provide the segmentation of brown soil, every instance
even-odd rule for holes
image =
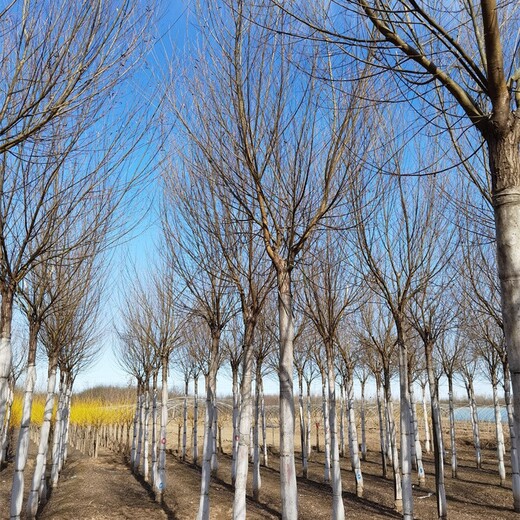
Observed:
[[[159,519],[164,518],[184,520],[196,518],[200,485],[200,469],[187,462],[181,462],[172,452],[168,456],[168,480],[163,506],[152,501],[148,486],[135,478],[121,455],[102,450],[98,459],[92,459],[72,450],[57,487],[38,518],[47,520],[84,519]],[[513,518],[510,477],[505,488],[500,487],[496,468],[495,455],[491,441],[483,452],[484,467],[481,471],[474,468],[473,451],[468,439],[460,438],[459,479],[452,479],[448,460],[446,480],[449,517],[458,520],[497,520]],[[355,520],[368,520],[382,518],[401,518],[393,509],[393,487],[391,479],[382,479],[379,455],[376,451],[369,451],[367,461],[362,464],[365,492],[363,498],[356,498],[353,476],[348,459],[342,460],[342,469],[346,517]],[[308,479],[298,478],[299,516],[300,520],[318,520],[330,518],[331,495],[329,486],[323,483],[323,454],[312,453]],[[262,468],[261,500],[257,503],[248,498],[248,519],[281,518],[278,464],[276,454],[270,454],[270,468]],[[233,495],[230,479],[230,456],[222,453],[219,457],[220,465],[217,476],[212,481],[210,494],[211,519],[217,520],[231,518]],[[437,518],[434,485],[432,455],[425,455],[427,482],[424,488],[414,487],[415,518],[426,520]],[[0,518],[8,518],[8,498],[13,469],[9,466],[0,472]]]

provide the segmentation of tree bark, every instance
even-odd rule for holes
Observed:
[[[279,368],[280,404],[280,483],[283,520],[298,520],[298,501],[294,451],[294,419],[295,415],[293,389],[293,344],[294,336],[293,311],[291,289],[291,275],[289,269],[277,266],[278,298],[280,342]]]
[[[449,405],[450,436],[451,456],[452,478],[457,478],[458,468],[457,459],[456,436],[454,409],[453,379],[453,374],[448,374]]]

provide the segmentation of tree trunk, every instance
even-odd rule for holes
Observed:
[[[267,434],[267,430],[266,415],[264,394],[263,383],[263,378],[261,378],[259,386],[261,403],[261,409],[262,431],[263,457],[264,461],[264,467],[268,467],[268,455]]]
[[[427,454],[431,454],[431,445],[430,430],[428,418],[428,412],[426,394],[426,384],[421,383],[422,395],[423,419],[424,423],[425,439],[425,450]]]
[[[306,436],[307,456],[307,460],[309,460],[311,453],[312,448],[311,443],[312,414],[311,390],[311,382],[309,379],[306,383],[306,401],[307,423]]]
[[[501,410],[498,395],[498,381],[497,381],[496,373],[492,375],[492,386],[495,422],[497,445],[497,451],[498,469],[501,486],[505,486],[506,476],[505,463],[504,465],[505,445],[502,425]]]
[[[253,433],[253,499],[257,501],[259,500],[261,484],[260,465],[260,451],[259,442],[260,420],[260,382],[262,378],[261,369],[257,364],[256,371],[255,399]]]
[[[183,411],[183,424],[182,445],[181,460],[184,461],[186,460],[187,444],[187,431],[188,409],[188,402],[187,404],[188,397],[189,379],[187,376],[184,381]]]
[[[293,392],[293,348],[294,332],[290,268],[277,266],[278,300],[280,343],[279,368],[280,402],[280,478],[282,520],[298,520],[298,501],[294,451],[294,420],[295,414]]]
[[[366,433],[365,410],[365,389],[366,381],[361,381],[361,395],[360,410],[361,432],[361,460],[366,461],[367,452],[366,439]]]
[[[433,435],[435,466],[435,473],[438,519],[443,519],[447,518],[447,508],[445,484],[444,471],[444,445],[442,435],[442,429],[440,409],[437,384],[433,370],[432,350],[433,346],[425,342],[425,350],[426,366],[430,391],[432,415]]]
[[[391,396],[390,378],[388,374],[385,374],[384,388],[385,396],[385,406],[388,436],[388,445],[393,472],[394,490],[394,503],[397,511],[402,511],[402,492],[401,475],[399,465],[399,458],[397,446],[397,439],[394,415],[393,404]]]
[[[31,414],[34,391],[36,380],[36,357],[37,339],[39,328],[39,323],[30,319],[29,328],[29,335],[28,356],[21,422],[18,439],[17,449],[15,454],[13,480],[12,484],[11,497],[10,517],[13,519],[19,519],[22,510],[24,487],[24,474],[26,463],[28,458],[30,425],[31,425]]]
[[[327,353],[328,385],[330,434],[331,438],[332,479],[333,504],[332,507],[332,518],[335,520],[344,520],[345,516],[342,492],[342,483],[336,420],[336,392],[334,358],[332,345],[328,345],[326,349]]]
[[[344,384],[341,383],[340,386],[340,457],[345,458],[345,399]]]
[[[425,483],[425,475],[422,458],[422,450],[419,437],[418,424],[416,408],[415,394],[414,390],[414,386],[412,382],[410,382],[410,394],[412,418],[411,425],[413,429],[413,433],[415,448],[415,453],[417,468],[419,484],[422,487]]]
[[[192,455],[193,463],[195,466],[198,462],[198,373],[194,377],[194,407],[193,430],[193,453]]]
[[[201,486],[199,508],[197,516],[197,520],[209,520],[210,503],[209,500],[209,490],[211,475],[211,462],[213,451],[214,406],[215,400],[217,368],[218,368],[218,355],[220,339],[220,330],[212,330],[210,359],[208,373],[206,379],[206,404],[204,430],[203,461],[202,463]]]
[[[143,477],[145,481],[149,482],[149,436],[150,402],[150,390],[149,381],[147,381],[145,391],[144,418],[144,436],[143,440],[144,444],[143,449]]]
[[[1,294],[0,323],[0,425],[4,425],[9,394],[9,379],[11,371],[12,361],[11,332],[12,324],[14,288],[10,287],[3,287]]]
[[[251,441],[250,437],[250,433],[252,414],[252,378],[253,358],[252,339],[253,329],[245,322],[242,373],[240,388],[240,415],[238,423],[237,455],[236,464],[236,472],[235,489],[233,507],[233,520],[246,520],[246,495],[248,471],[248,461],[249,449]]]
[[[7,461],[7,458],[9,446],[9,437],[10,421],[12,409],[12,405],[14,397],[14,383],[10,383],[8,387],[7,403],[6,408],[5,422],[0,430],[1,431],[0,442],[0,470],[3,464],[3,463]]]
[[[231,477],[232,485],[235,486],[236,478],[236,471],[238,451],[239,427],[239,421],[240,399],[238,376],[238,365],[232,365],[232,388],[233,400],[232,423],[233,430],[232,435],[232,454]]]
[[[354,403],[354,393],[353,370],[348,370],[346,385],[347,391],[347,405],[348,421],[349,441],[351,464],[355,479],[356,487],[356,494],[359,498],[363,496],[364,488],[363,478],[361,470],[361,466],[359,454],[356,421]]]
[[[398,328],[399,364],[400,404],[400,457],[402,481],[402,499],[403,507],[402,511],[404,520],[413,520],[413,507],[411,454],[412,436],[411,427],[411,411],[408,378],[407,360],[408,362],[407,346]]]
[[[300,371],[298,374],[298,390],[299,412],[300,434],[301,453],[302,461],[302,474],[304,478],[307,478],[308,474],[307,449],[306,444],[306,429],[304,411],[303,379],[303,373]]]
[[[139,381],[137,385],[136,408],[133,423],[133,431],[131,452],[130,461],[131,466],[133,470],[136,474],[138,470],[137,457],[137,443],[138,429],[139,419],[141,411],[141,394],[142,396],[141,385]]]
[[[327,386],[327,376],[324,368],[321,369],[322,387],[322,413],[323,419],[324,441],[324,452],[325,456],[324,463],[324,482],[329,484],[330,480],[330,440],[329,417],[329,408]]]
[[[380,444],[382,463],[382,468],[383,478],[388,478],[387,452],[387,427],[386,429],[387,422],[385,416],[383,412],[383,400],[381,383],[376,380],[377,404],[379,424],[380,438]]]
[[[510,448],[512,479],[512,487],[515,511],[520,511],[520,473],[517,442],[517,437],[515,428],[515,424],[511,399],[510,373],[507,358],[502,360],[503,365],[504,383],[504,398],[506,406],[510,436]]]
[[[213,407],[213,417],[212,440],[211,468],[211,476],[217,476],[218,469],[219,465],[218,466],[217,445],[218,421],[218,413],[216,395],[216,390],[214,394]]]
[[[157,423],[158,414],[157,407],[157,385],[158,371],[154,369],[152,388],[152,460],[151,481],[152,489],[156,489],[156,485],[158,466],[157,456],[158,454]]]
[[[161,404],[160,425],[160,435],[157,478],[155,488],[155,497],[158,502],[162,502],[166,485],[166,452],[168,413],[167,409],[168,397],[168,359],[165,355],[162,360]]]
[[[62,372],[60,374],[60,385],[58,403],[54,428],[53,439],[52,461],[51,476],[51,487],[56,487],[58,481],[59,471],[59,462],[61,451],[60,443],[62,440],[62,431],[64,419],[64,405],[67,374]]]
[[[454,410],[453,378],[453,374],[448,374],[449,405],[450,436],[451,456],[452,478],[457,478],[458,468],[457,460],[456,437]]]
[[[479,422],[472,379],[468,379],[466,382],[466,386],[468,398],[472,428],[475,452],[476,462],[476,467],[481,470],[482,466],[482,462],[481,447],[479,426]]]

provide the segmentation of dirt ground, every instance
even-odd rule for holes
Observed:
[[[72,449],[58,485],[48,502],[38,517],[46,520],[129,519],[193,519],[196,515],[200,485],[200,470],[191,464],[181,462],[175,453],[169,453],[167,461],[168,469],[167,489],[163,506],[154,502],[146,485],[135,478],[122,456],[102,449],[98,459],[91,459]],[[448,465],[446,479],[449,517],[458,520],[498,520],[519,517],[513,513],[509,465],[507,487],[500,488],[491,436],[484,444],[482,470],[476,470],[470,437],[459,435],[459,479],[452,479]],[[346,517],[355,520],[366,520],[384,518],[401,518],[393,509],[393,481],[381,478],[381,469],[375,435],[370,435],[368,459],[362,466],[365,492],[363,498],[356,498],[354,482],[348,459],[341,460]],[[298,478],[300,520],[318,520],[330,518],[331,495],[329,486],[323,483],[323,454],[312,453],[308,479]],[[248,519],[281,518],[277,453],[270,453],[270,468],[262,468],[262,484],[260,500],[257,504],[248,497]],[[213,479],[210,492],[211,518],[215,520],[231,518],[233,492],[230,482],[230,454],[220,454],[217,478]],[[414,487],[415,518],[425,520],[437,518],[433,474],[433,457],[425,454],[426,487]],[[12,475],[12,464],[0,471],[0,518],[8,518],[8,499]],[[302,470],[297,460],[297,471]]]

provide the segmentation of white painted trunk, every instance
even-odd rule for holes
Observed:
[[[279,367],[280,404],[280,479],[282,520],[298,520],[298,499],[294,451],[294,430],[295,414],[293,392],[293,350],[294,330],[290,270],[278,270],[278,299],[280,344]]]
[[[268,467],[268,455],[267,434],[267,430],[266,415],[264,395],[263,385],[263,381],[261,379],[260,386],[261,410],[262,432],[263,456],[264,461],[263,463],[265,467]]]
[[[138,433],[138,429],[139,419],[141,411],[141,388],[139,383],[138,385],[136,401],[136,406],[133,423],[133,431],[131,452],[130,461],[131,466],[134,472],[138,471],[137,455]]]
[[[167,432],[168,412],[167,408],[168,400],[168,359],[164,357],[162,363],[161,402],[160,425],[158,464],[157,479],[155,485],[155,497],[157,501],[162,502],[163,497],[166,486],[166,454]]]
[[[260,408],[261,406],[260,401],[261,373],[257,366],[255,393],[254,421],[253,428],[253,499],[258,501],[260,496],[261,483],[260,466],[260,448],[259,444],[260,420]]]
[[[383,413],[383,399],[381,384],[376,381],[377,403],[378,416],[379,422],[380,444],[381,455],[382,463],[382,469],[383,477],[386,478],[388,477],[387,454],[387,427],[386,414]]]
[[[506,478],[506,473],[504,460],[505,452],[505,445],[502,425],[500,404],[498,397],[498,382],[495,378],[492,382],[493,399],[494,407],[495,423],[497,446],[497,450],[498,470],[501,486],[505,486]]]
[[[340,461],[336,419],[336,393],[334,359],[332,353],[328,352],[327,358],[328,376],[328,393],[330,410],[329,415],[331,439],[332,478],[332,492],[333,496],[332,513],[333,520],[344,520],[345,516],[342,492],[342,485]]]
[[[250,442],[251,444],[250,432],[252,416],[252,369],[253,359],[251,346],[247,340],[248,336],[247,331],[244,334],[244,354],[241,383],[240,386],[240,401],[241,405],[239,414],[237,447],[236,470],[235,489],[233,507],[233,520],[245,520],[247,512],[246,507],[246,495],[248,471],[248,457]]]
[[[139,419],[137,439],[137,446],[135,459],[134,464],[134,470],[136,473],[140,473],[142,454],[143,450],[144,430],[145,400],[146,402],[146,391],[144,385],[143,385],[141,393],[141,397],[139,401]]]
[[[511,460],[512,486],[514,505],[515,511],[520,511],[520,463],[518,455],[517,437],[516,433],[512,402],[511,401],[510,373],[507,361],[503,363],[504,383],[504,398],[507,412],[510,437],[510,454]]]
[[[433,371],[432,352],[432,346],[425,345],[425,350],[426,364],[431,400],[432,415],[433,437],[435,464],[436,496],[437,500],[437,513],[439,519],[444,519],[448,516],[446,496],[444,469],[444,444],[442,434],[442,428],[440,407],[438,395],[437,382]]]
[[[303,383],[303,376],[300,372],[298,375],[298,397],[299,409],[298,407],[299,414],[300,436],[300,442],[302,462],[302,473],[304,478],[307,478],[308,472],[307,448],[306,445],[306,430],[305,419],[304,406]]]
[[[322,378],[322,415],[323,419],[324,441],[324,483],[330,483],[330,440],[329,417],[329,410],[327,386],[327,377],[325,372],[323,369],[321,374]]]
[[[186,460],[187,446],[187,430],[188,408],[188,402],[187,404],[188,396],[188,390],[189,380],[186,378],[184,382],[185,383],[184,387],[183,410],[183,426],[182,443],[182,447],[181,458],[184,462]]]
[[[354,475],[356,486],[356,494],[359,498],[363,496],[364,488],[363,476],[362,476],[360,456],[359,457],[358,441],[356,421],[354,396],[353,375],[351,370],[347,376],[346,386],[347,390],[347,405],[348,421],[349,443],[351,464]]]
[[[157,461],[158,453],[157,424],[158,417],[157,402],[157,374],[154,374],[153,382],[152,395],[152,462],[151,481],[152,489],[156,489],[156,484],[158,468],[158,459]]]
[[[66,383],[66,374],[62,374],[60,378],[60,385],[58,403],[54,428],[53,437],[52,462],[51,475],[51,487],[56,487],[59,475],[59,461],[61,454],[61,448],[60,444],[62,439],[62,429],[64,406]]]
[[[361,384],[361,395],[360,410],[361,432],[361,457],[363,461],[366,461],[367,450],[366,439],[366,432],[365,409],[365,383],[364,380]]]
[[[473,385],[473,383],[471,380],[466,382],[466,386],[469,404],[472,429],[475,452],[476,464],[477,469],[481,469],[482,465],[482,461],[481,446],[479,424],[477,409]]]
[[[212,440],[212,444],[211,467],[211,472],[213,476],[217,475],[219,465],[218,462],[218,458],[217,454],[218,450],[217,445],[218,420],[218,410],[217,405],[216,396],[215,394],[213,404],[213,417]]]
[[[233,430],[232,435],[232,456],[231,475],[232,485],[235,486],[236,476],[236,470],[238,450],[239,428],[239,415],[240,399],[238,379],[238,369],[233,366],[232,373],[232,394],[233,400],[232,423]]]
[[[7,459],[7,455],[9,446],[9,434],[12,406],[14,395],[14,390],[12,385],[8,385],[7,407],[6,411],[5,420],[4,424],[2,426],[0,440],[0,468]]]
[[[193,435],[193,451],[192,458],[195,465],[198,463],[198,410],[199,406],[198,401],[198,374],[194,378],[194,412]]]
[[[387,389],[385,398],[386,404],[386,411],[388,427],[388,432],[389,436],[388,440],[389,452],[391,455],[391,462],[393,471],[394,489],[394,501],[396,510],[402,510],[402,486],[400,469],[399,464],[399,456],[397,446],[397,438],[394,414],[393,403],[389,392]]]
[[[312,427],[311,416],[312,411],[311,392],[311,382],[307,380],[306,397],[306,408],[307,414],[306,435],[307,459],[309,460],[312,451],[311,438],[311,431]]]
[[[422,396],[423,418],[424,423],[425,443],[425,452],[430,455],[431,452],[431,442],[429,422],[428,417],[428,413],[426,393],[426,386],[425,383],[422,387]]]
[[[209,368],[206,378],[206,404],[204,430],[204,437],[203,456],[201,478],[201,488],[197,520],[209,520],[210,505],[209,496],[211,473],[211,462],[213,451],[213,436],[215,403],[216,399],[216,382],[218,355],[220,336],[218,333],[212,333],[212,341]]]
[[[10,515],[11,519],[19,519],[22,509],[24,486],[24,471],[28,456],[29,444],[29,435],[31,420],[31,413],[34,390],[36,382],[36,369],[35,365],[31,363],[27,368],[21,423],[15,457],[13,479],[11,493],[11,500]]]
[[[419,433],[417,415],[414,387],[413,383],[410,383],[410,390],[411,410],[412,414],[411,419],[411,426],[413,429],[413,443],[415,446],[415,453],[418,477],[419,485],[422,486],[425,484],[425,475],[422,457],[422,449],[419,437]]]
[[[516,181],[518,171],[517,164],[513,166],[508,160],[518,161],[518,144],[512,144],[513,148],[496,150],[497,145],[490,147],[490,164],[502,183],[502,176],[511,176],[512,180],[507,186],[501,185],[499,191],[495,185],[493,200],[495,219],[498,273],[500,279],[503,321],[512,388],[514,411],[512,415],[514,428],[510,428],[513,438],[517,439],[520,431],[520,319],[518,302],[520,301],[520,190]],[[515,511],[520,513],[520,485],[517,475],[513,475],[513,489],[518,491],[513,493]],[[512,465],[518,468],[520,461],[520,454],[517,450],[516,462]],[[508,163],[513,167],[510,171],[506,171]],[[492,160],[497,163],[491,164]]]
[[[340,446],[340,457],[345,457],[345,403],[344,386],[342,383],[340,386]]]
[[[449,398],[449,412],[450,434],[451,461],[452,474],[452,478],[457,478],[458,468],[457,459],[456,436],[454,409],[453,384],[453,378],[449,376],[448,378]]]
[[[0,339],[0,425],[4,425],[7,411],[9,396],[9,380],[11,369],[12,360],[11,339],[10,331],[9,333],[3,333]]]
[[[148,383],[145,392],[144,424],[143,455],[143,476],[145,481],[149,481],[149,453],[150,441],[149,437],[150,425],[150,389]]]
[[[63,466],[67,459],[68,453],[68,441],[70,429],[70,411],[72,392],[72,382],[69,376],[67,382],[64,409],[62,424],[62,438],[60,441],[60,446],[61,454],[59,464],[59,471],[61,472]]]

